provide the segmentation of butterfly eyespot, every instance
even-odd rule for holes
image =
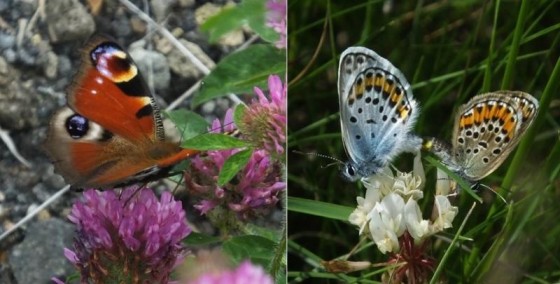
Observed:
[[[492,152],[493,154],[498,155],[501,153],[501,149],[499,148],[495,148]]]
[[[361,137],[360,135],[356,135],[355,137],[358,141],[359,139],[360,141]]]
[[[467,136],[472,136],[472,134],[473,134],[471,130],[467,130],[465,134]]]
[[[483,126],[480,130],[480,133],[484,133],[486,130],[485,126],[484,128]]]
[[[383,113],[384,109],[384,107],[382,106],[379,107],[379,112],[382,113]]]
[[[377,105],[379,102],[379,98],[376,98],[372,100],[372,104],[375,105]]]
[[[478,154],[479,153],[479,149],[477,148],[476,147],[473,151],[474,154]]]
[[[391,121],[392,123],[396,123],[397,122],[397,118],[393,117],[392,116]]]
[[[362,113],[363,111],[363,109],[362,108],[358,108],[358,113]]]
[[[360,57],[357,57],[357,63],[360,64],[364,63],[364,58],[362,56],[358,56]]]
[[[383,121],[387,121],[388,118],[387,115],[383,115],[382,119]]]
[[[471,153],[471,149],[469,148],[468,147],[465,151],[466,154],[470,154]]]
[[[457,140],[459,144],[464,144],[464,138],[460,137],[457,139]]]
[[[368,97],[365,99],[365,103],[370,103],[372,101],[371,97]]]
[[[485,157],[481,160],[483,160],[483,163],[487,164],[489,161],[488,157]]]
[[[375,124],[375,121],[373,119],[369,119],[365,121],[367,122],[365,123],[370,124]]]
[[[355,123],[357,122],[357,118],[353,116],[350,118],[350,122]]]
[[[89,130],[89,121],[84,117],[77,114],[75,114],[67,118],[65,125],[68,133],[73,139],[77,139],[81,138],[87,134]]]
[[[498,135],[495,139],[496,144],[497,143],[500,143],[502,140],[503,139],[499,136]]]
[[[479,137],[479,133],[478,132],[474,132],[473,134],[473,138],[476,139]]]
[[[488,146],[488,145],[485,141],[481,141],[477,144],[480,146],[486,149]]]

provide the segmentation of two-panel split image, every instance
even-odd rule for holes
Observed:
[[[560,46],[560,2],[543,0],[434,1],[190,0],[0,0],[0,283],[168,283],[191,284],[376,283],[558,283],[560,279]]]

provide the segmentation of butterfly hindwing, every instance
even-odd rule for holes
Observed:
[[[508,91],[499,91],[479,95],[474,97],[467,103],[460,107],[455,120],[454,135],[452,139],[453,151],[453,167],[459,170],[461,175],[472,181],[480,180],[488,175],[501,165],[515,147],[536,116],[538,108],[538,101],[528,93]]]
[[[402,151],[419,151],[421,140],[416,137],[411,137],[410,131],[414,124],[419,112],[417,104],[413,98],[409,83],[401,72],[388,61],[369,49],[362,47],[350,47],[342,53],[339,65],[339,79],[338,84],[341,121],[342,137],[346,152],[350,158],[350,165],[356,169],[358,177],[368,176],[377,172]]]

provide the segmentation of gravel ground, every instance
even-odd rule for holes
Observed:
[[[53,173],[53,167],[42,150],[41,146],[46,137],[46,128],[51,114],[65,103],[65,88],[70,83],[78,65],[81,45],[93,34],[98,33],[109,35],[129,50],[145,76],[149,74],[149,83],[155,91],[157,100],[162,107],[171,102],[204,76],[164,38],[116,0],[105,0],[101,9],[95,13],[87,4],[99,1],[57,0],[0,0],[0,127],[8,133],[22,156],[30,163],[30,168],[19,162],[2,142],[0,148],[0,234],[65,185],[61,177]],[[66,275],[74,270],[62,254],[63,248],[71,246],[73,227],[66,219],[74,199],[81,194],[73,192],[64,196],[7,239],[0,242],[0,283],[50,283],[49,278],[56,275]],[[198,28],[202,21],[219,10],[227,1],[162,0],[142,1],[131,1],[172,33],[182,42],[197,53],[197,57],[210,66],[247,40],[251,36],[242,30],[216,44],[210,44]],[[218,99],[204,105],[196,111],[209,119],[220,117],[231,104],[227,99]],[[188,100],[181,103],[180,107],[190,109]]]

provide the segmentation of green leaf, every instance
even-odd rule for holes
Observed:
[[[249,146],[250,144],[242,140],[223,134],[209,133],[205,134],[199,135],[183,142],[182,146],[183,148],[206,151],[207,150],[223,150],[228,149],[241,148]]]
[[[250,93],[256,86],[267,90],[267,80],[270,75],[275,74],[282,76],[285,72],[285,50],[279,50],[269,45],[264,45],[253,45],[241,51],[232,54],[222,59],[216,67],[203,81],[200,91],[193,101],[194,106],[215,98],[227,95],[230,93]]]
[[[195,232],[191,232],[183,241],[184,244],[188,246],[201,246],[205,245],[216,244],[221,242],[221,239],[217,237],[207,235],[200,233]]]
[[[183,139],[189,139],[208,132],[209,123],[201,116],[196,113],[182,109],[163,113],[164,115],[170,119],[176,126],[180,132]]]
[[[247,25],[259,35],[264,40],[270,42],[274,42],[278,40],[279,36],[274,30],[266,25],[266,15],[267,11],[266,6],[266,1],[262,0],[246,0],[235,6],[224,8],[220,13],[210,18],[201,26],[201,30],[208,33],[210,42],[215,42],[219,40],[219,38],[229,32],[242,28],[243,25]]]
[[[246,166],[253,152],[253,149],[246,149],[241,151],[240,151],[231,156],[225,161],[221,170],[218,177],[218,186],[222,186],[229,182],[234,176]]]
[[[276,243],[266,238],[250,235],[243,236],[239,236],[231,238],[223,243],[223,251],[231,257],[233,261],[237,264],[247,259],[250,259],[252,263],[258,264],[263,266],[263,268],[267,269],[271,261],[274,256],[274,252],[276,248]]]
[[[254,224],[249,223],[245,225],[245,229],[250,235],[254,235],[266,238],[276,243],[278,243],[282,237],[282,230],[278,229],[274,229],[256,225]]]
[[[348,218],[354,209],[350,207],[313,200],[306,199],[302,198],[292,197],[288,197],[288,210],[296,212],[304,213],[321,217],[344,221],[348,222]]]
[[[240,126],[238,125],[242,125],[243,119],[243,118],[245,115],[247,108],[247,106],[243,104],[238,104],[235,109],[233,114],[233,118],[235,125]]]

